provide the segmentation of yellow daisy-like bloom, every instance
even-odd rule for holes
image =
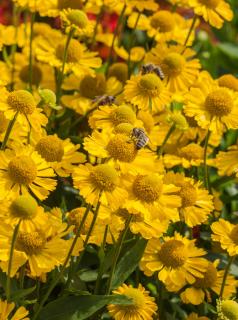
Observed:
[[[59,16],[63,9],[82,9],[83,3],[83,1],[81,0],[40,0],[40,3],[38,7],[40,15],[44,16],[55,17]]]
[[[209,318],[204,316],[201,317],[196,314],[197,313],[192,313],[185,319],[188,320],[209,320]]]
[[[196,280],[196,278],[202,278],[204,273],[206,270],[208,263],[206,259],[202,258],[206,253],[203,249],[197,248],[195,245],[195,240],[190,240],[177,233],[175,233],[174,237],[164,237],[164,241],[162,242],[158,239],[153,239],[149,240],[140,264],[140,267],[146,276],[151,276],[154,272],[158,272],[158,277],[164,284],[170,283],[174,284],[177,288],[181,288],[187,284],[193,284]]]
[[[238,146],[236,145],[232,145],[234,146],[229,147],[227,151],[226,152],[220,151],[217,156],[215,160],[215,165],[218,169],[218,174],[222,176],[226,175],[230,176],[234,174],[237,176],[238,176],[238,165],[237,161],[238,153]]]
[[[217,300],[217,308],[218,320],[238,320],[238,304],[236,301],[232,300]]]
[[[157,306],[154,298],[149,296],[149,292],[145,290],[145,289],[140,283],[138,288],[134,288],[130,285],[124,284],[117,289],[113,291],[113,294],[118,295],[124,295],[133,300],[132,304],[128,305],[108,305],[108,310],[111,317],[116,320],[152,320],[154,315],[157,310]]]
[[[215,222],[211,225],[211,229],[213,232],[212,236],[212,240],[220,243],[222,249],[227,250],[227,251],[230,256],[234,256],[238,254],[238,225],[231,224],[230,222],[223,219],[219,219],[219,221]]]
[[[218,85],[221,87],[225,87],[237,92],[238,92],[238,79],[234,76],[231,74],[226,74],[217,79]]]
[[[30,312],[26,310],[25,307],[22,306],[18,308],[17,309],[12,315],[12,313],[15,308],[15,303],[13,302],[9,302],[2,300],[0,300],[0,319],[3,320],[30,320],[29,316],[28,318],[29,313]]]
[[[190,117],[194,117],[200,127],[204,129],[208,129],[213,132],[223,132],[224,128],[231,129],[238,129],[238,94],[232,90],[225,87],[219,87],[215,81],[210,78],[205,79],[198,84],[196,88],[191,88],[189,92],[185,98],[185,102],[184,111],[186,115]]]
[[[127,82],[124,88],[124,96],[126,100],[136,106],[140,109],[145,111],[149,111],[158,112],[164,110],[166,105],[168,105],[171,101],[171,94],[167,89],[164,82],[154,73],[148,73],[148,74],[133,76]]]
[[[126,4],[130,7],[135,8],[139,11],[141,12],[145,10],[153,11],[157,11],[159,6],[154,0],[126,0]]]
[[[132,47],[130,51],[130,61],[134,62],[138,62],[142,61],[145,55],[145,49],[142,47]],[[122,46],[119,47],[115,44],[114,50],[118,56],[126,61],[128,61],[129,57],[129,54],[127,50]],[[108,43],[107,44],[108,46]]]
[[[56,135],[47,135],[49,136],[44,136],[39,139],[35,146],[35,150],[40,154],[40,156],[46,160],[59,176],[66,177],[70,175],[74,170],[77,164],[85,162],[86,158],[84,154],[77,152],[80,146],[72,144],[69,139],[62,140]]]
[[[128,65],[124,62],[116,62],[111,65],[108,70],[108,77],[114,77],[122,83],[124,84],[128,78]]]
[[[28,194],[32,192],[38,199],[43,200],[47,198],[50,192],[54,190],[56,186],[57,182],[53,179],[55,175],[53,170],[47,162],[30,146],[23,147],[21,146],[16,147],[12,150],[0,151],[0,183],[1,199],[3,199],[8,195],[12,193],[21,194]]]
[[[75,188],[77,188],[82,196],[84,197],[87,202],[93,205],[96,205],[100,196],[100,201],[102,204],[111,206],[112,209],[117,209],[123,202],[127,197],[127,193],[120,185],[120,179],[118,173],[112,165],[107,164],[103,164],[95,166],[89,164],[81,165],[73,171],[73,180]]]
[[[217,266],[219,262],[217,259],[215,262],[209,262],[208,266],[203,278],[198,278],[192,286],[193,287],[186,288],[184,292],[181,293],[181,298],[184,303],[190,303],[194,305],[198,305],[203,303],[206,295],[208,301],[211,301],[210,294],[210,290],[214,292],[219,296],[224,274],[224,270],[217,271]],[[228,275],[226,281],[224,289],[224,296],[227,300],[236,293],[237,282],[232,275]]]
[[[203,17],[205,21],[212,25],[214,27],[219,29],[223,26],[224,20],[229,21],[233,20],[233,13],[231,9],[229,4],[223,0],[189,0],[188,3],[194,10],[195,14],[196,14]]]
[[[95,74],[93,69],[101,66],[101,58],[96,57],[97,53],[87,51],[86,47],[81,43],[75,39],[71,39],[68,49],[67,53],[67,57],[65,65],[65,74],[69,73],[70,71],[79,76],[82,76],[86,74]],[[36,49],[36,56],[38,60],[48,64],[59,69],[62,67],[63,60],[65,47],[66,43],[66,38],[62,36],[58,39],[52,39],[48,38],[47,40],[42,38],[38,43],[38,47]]]
[[[213,201],[213,197],[210,195],[206,189],[201,188],[202,182],[196,182],[191,178],[185,178],[183,174],[177,173],[169,172],[165,175],[164,182],[166,184],[173,184],[178,187],[180,187],[180,189],[177,193],[182,199],[181,207],[179,209],[180,215],[180,219],[186,223],[189,227],[193,227],[200,224],[204,223],[207,219],[209,215],[214,209]]]
[[[170,46],[158,44],[157,47],[153,48],[146,56],[145,61],[149,63],[153,63],[161,67],[162,70],[166,77],[164,81],[167,81],[168,85],[168,89],[173,93],[182,92],[182,93],[188,91],[188,90],[194,82],[198,76],[200,67],[200,63],[198,59],[194,59],[196,52],[189,48],[184,49],[184,47],[180,45],[170,45]]]

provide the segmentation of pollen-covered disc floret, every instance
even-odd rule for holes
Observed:
[[[207,97],[205,103],[205,107],[207,111],[211,114],[211,116],[221,117],[229,115],[232,110],[233,106],[233,101],[231,95],[225,89],[221,88],[211,92]]]
[[[116,80],[122,81],[120,82],[125,83],[128,78],[128,67],[126,63],[121,62],[117,62],[117,63],[112,64],[109,69],[108,73],[108,77],[114,77],[118,79]]]
[[[118,176],[116,170],[111,166],[106,164],[102,164],[95,167],[90,174],[93,184],[95,184],[98,189],[105,191],[113,191],[116,187],[118,179]]]
[[[217,300],[217,306],[218,320],[238,320],[238,304],[236,301],[232,300]]]
[[[31,114],[33,113],[36,107],[36,103],[32,94],[29,92],[25,90],[17,90],[10,93],[7,99],[7,103],[9,104],[10,108],[17,112],[18,112],[22,113],[26,115]]]
[[[42,249],[44,248],[46,243],[46,239],[44,235],[41,233],[37,231],[35,231],[30,233],[26,232],[20,232],[17,237],[16,244],[16,248],[17,250],[25,252],[28,255],[35,255],[40,254]]]
[[[197,198],[197,194],[196,189],[190,182],[183,182],[176,184],[176,185],[182,188],[180,189],[179,193],[178,193],[182,200],[182,206],[183,208],[187,207],[192,206],[196,203]]]
[[[114,129],[115,133],[122,134],[129,136],[130,136],[132,131],[134,127],[131,123],[121,123],[117,125]]]
[[[23,156],[18,156],[14,158],[9,162],[8,167],[8,173],[10,177],[15,183],[27,185],[33,182],[37,176],[37,168],[33,160],[28,156],[21,155]]]
[[[168,116],[168,122],[170,122],[175,125],[175,127],[181,130],[187,130],[188,128],[189,127],[186,119],[181,113],[177,112],[175,113],[173,113]]]
[[[86,27],[88,23],[88,19],[86,14],[82,11],[80,10],[76,10],[77,9],[73,10],[69,10],[68,12],[65,12],[66,16],[70,23],[75,25],[80,28],[84,28]]]
[[[66,61],[69,63],[77,63],[80,59],[82,55],[82,49],[81,45],[77,40],[73,39],[72,39],[68,47],[67,53],[67,57]],[[62,61],[63,61],[65,48],[65,43],[61,43],[57,46],[56,51],[56,57]]]
[[[166,267],[170,267],[175,269],[180,267],[183,266],[183,265],[186,260],[187,256],[184,243],[183,242],[178,240],[173,239],[164,243],[158,253],[159,258],[160,260]]]
[[[184,66],[186,62],[184,57],[180,54],[175,52],[171,52],[164,58],[161,64],[161,67],[164,73],[168,76],[178,76],[183,70]]]
[[[112,121],[115,126],[121,123],[131,123],[131,124],[135,123],[136,119],[136,116],[134,112],[130,107],[126,105],[121,105],[123,106],[120,106],[113,111],[110,116]]]
[[[106,91],[106,81],[104,75],[100,74],[98,74],[94,77],[90,75],[87,75],[81,80],[80,85],[80,92],[82,96],[87,98],[92,99],[98,96],[99,96],[103,95]]]
[[[192,143],[178,150],[178,153],[180,157],[183,157],[188,160],[199,160],[203,159],[203,155],[204,151],[202,147],[200,145],[193,143]]]
[[[203,278],[197,278],[194,284],[195,289],[196,288],[199,288],[204,289],[213,287],[216,284],[217,280],[217,272],[216,268],[213,263],[209,262],[208,266]]]
[[[135,143],[129,139],[127,135],[120,134],[116,134],[109,142],[106,148],[110,156],[116,160],[122,161],[125,162],[132,162],[135,158],[137,154],[137,151]]]
[[[64,154],[63,141],[56,136],[50,135],[45,137],[44,137],[39,140],[35,148],[37,151],[46,161],[51,162],[56,162],[54,161],[60,162],[62,159]]]
[[[162,192],[163,183],[161,179],[156,175],[155,174],[151,174],[146,176],[140,175],[138,175],[135,179],[132,187],[134,195],[139,199],[148,203],[150,203],[156,201],[160,196]]]
[[[24,219],[31,219],[35,217],[37,213],[37,203],[35,199],[29,195],[22,195],[20,196],[12,202],[9,209],[12,216]]]
[[[163,84],[159,77],[155,74],[150,73],[148,74],[142,75],[139,81],[138,85],[141,90],[151,96],[156,95],[163,89]]]
[[[158,32],[165,33],[165,32],[169,32],[173,30],[175,26],[174,20],[172,15],[169,11],[165,11],[161,10],[153,15],[151,18],[151,19],[150,23],[152,27],[158,30]]]
[[[222,76],[218,79],[218,83],[220,87],[225,87],[232,90],[237,91],[238,91],[238,79],[232,75],[231,74],[227,74]]]
[[[38,66],[34,64],[32,67],[32,84],[38,86],[40,83],[42,79],[43,75],[41,70]],[[25,83],[29,83],[29,66],[27,65],[20,70],[19,76],[21,80]]]

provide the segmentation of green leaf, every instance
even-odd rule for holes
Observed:
[[[69,296],[58,299],[50,303],[43,308],[39,316],[39,320],[82,320],[87,319],[96,312],[108,304],[122,304],[127,305],[133,303],[130,299],[125,296],[121,295],[112,295],[108,296],[96,295],[88,295],[84,296]]]
[[[138,265],[140,261],[146,246],[147,242],[148,241],[142,238],[138,239],[136,243],[128,250],[126,252],[117,265],[113,278],[112,283],[112,288],[116,288],[122,284],[130,275],[136,268]]]
[[[238,45],[235,45],[231,43],[219,43],[218,45],[217,43],[217,48],[220,49],[221,52],[233,59],[238,59]]]
[[[33,287],[25,289],[16,290],[16,291],[12,293],[12,299],[15,301],[21,300],[20,299],[25,297],[29,295],[30,294],[35,291],[36,287],[36,286]]]

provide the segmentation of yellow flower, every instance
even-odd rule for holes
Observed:
[[[139,284],[138,288],[134,288],[130,285],[124,284],[117,289],[113,291],[113,294],[118,295],[124,295],[131,299],[132,299],[132,304],[128,305],[108,305],[108,310],[113,319],[118,320],[152,320],[154,315],[157,310],[157,306],[155,302],[154,303],[154,298],[149,296],[149,292],[145,290],[143,286]]]
[[[190,117],[194,117],[200,127],[204,129],[208,129],[213,132],[217,132],[219,133],[224,131],[224,128],[230,129],[234,129],[238,128],[238,94],[230,89],[223,87],[219,87],[211,78],[207,78],[198,84],[196,88],[191,88],[189,93],[186,95],[186,99],[184,109],[185,114]]]
[[[238,153],[238,146],[236,145],[232,145],[234,146],[229,147],[227,151],[224,152],[222,151],[219,152],[215,160],[215,165],[218,169],[218,174],[222,176],[226,175],[230,176],[234,174],[237,176],[238,176],[238,165],[237,161]]]
[[[222,248],[222,249],[227,250],[227,251],[230,256],[234,256],[238,254],[238,225],[231,224],[230,222],[223,219],[219,219],[219,221],[215,222],[211,225],[211,229],[213,232],[212,236],[212,240],[220,243]]]
[[[145,61],[149,63],[153,63],[161,67],[162,70],[166,77],[164,81],[168,83],[168,88],[172,93],[183,92],[189,91],[188,90],[194,82],[198,76],[200,67],[200,63],[198,59],[194,59],[196,52],[189,48],[184,49],[184,47],[180,45],[163,45],[159,44],[154,48],[146,55]]]
[[[12,313],[15,308],[15,303],[13,302],[9,302],[2,300],[0,300],[0,319],[3,320],[30,320],[30,318],[28,316],[29,312],[22,306],[18,308],[17,309],[12,315]]]
[[[128,65],[126,63],[122,62],[116,62],[111,65],[108,70],[108,77],[114,77],[119,81],[122,83],[125,83],[128,78]]]
[[[139,11],[141,12],[145,10],[153,11],[157,11],[159,6],[156,2],[157,1],[151,0],[126,0],[126,4],[130,7],[135,8]]]
[[[225,87],[237,92],[238,90],[238,79],[234,76],[231,74],[226,74],[217,79],[218,85],[221,87]]]
[[[136,76],[132,76],[130,80],[128,80],[124,88],[124,96],[126,100],[141,109],[145,111],[149,111],[158,112],[164,110],[166,105],[168,105],[171,101],[171,95],[167,89],[164,82],[154,73],[149,73],[143,75],[141,74]]]
[[[199,316],[195,313],[191,313],[186,319],[187,320],[208,320],[210,319],[204,316],[201,317]]]
[[[145,49],[142,47],[132,47],[130,51],[130,61],[135,62],[139,62],[144,59],[145,53]],[[129,58],[129,54],[123,46],[118,47],[115,43],[115,45],[114,50],[119,57],[127,61]]]
[[[197,278],[202,278],[203,274],[206,270],[208,263],[206,259],[202,258],[206,253],[203,249],[197,248],[195,245],[195,240],[190,240],[177,233],[175,233],[174,237],[165,237],[162,243],[160,239],[153,239],[149,240],[140,264],[140,267],[147,276],[151,276],[154,272],[158,272],[158,277],[164,284],[173,283],[177,288],[181,288],[187,284],[191,284],[195,282]]]
[[[229,4],[223,0],[188,0],[188,4],[194,9],[195,14],[196,14],[203,17],[205,21],[206,21],[214,27],[216,28],[220,28],[223,26],[224,20],[229,21],[233,20],[233,13],[231,9]]]
[[[26,8],[33,12],[39,11],[38,10],[38,6],[41,0],[12,0],[17,4],[15,5],[19,6],[23,8]]]
[[[38,6],[38,8],[40,15],[45,16],[54,17],[59,16],[63,9],[82,9],[83,0],[40,0],[40,2]]]
[[[21,194],[28,194],[31,192],[38,198],[42,200],[46,199],[51,191],[55,189],[57,182],[53,179],[55,175],[49,164],[30,146],[23,147],[21,146],[16,147],[12,150],[0,151],[0,186],[1,200],[12,193]]]
[[[238,320],[238,304],[236,301],[232,300],[217,300],[217,306],[218,320]]]

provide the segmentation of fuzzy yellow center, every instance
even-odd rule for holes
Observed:
[[[185,247],[182,241],[173,239],[164,243],[161,248],[158,254],[160,260],[166,267],[170,267],[175,269],[180,267],[183,266],[186,260],[187,256],[186,252]]]
[[[77,40],[73,39],[72,39],[68,47],[67,53],[67,57],[66,62],[71,63],[77,63],[80,59],[82,55],[82,49],[81,45]],[[61,43],[57,46],[56,51],[56,57],[62,61],[64,57],[65,43]]]
[[[238,91],[238,79],[232,75],[230,74],[228,74],[223,76],[218,79],[218,83],[220,87],[225,87],[235,91]]]
[[[36,107],[36,103],[31,93],[25,90],[17,90],[10,93],[7,99],[7,102],[11,108],[12,109],[15,111],[19,111],[19,112],[27,115],[33,113]]]
[[[21,155],[23,156],[18,156],[14,158],[9,162],[8,167],[8,173],[10,177],[14,182],[14,183],[27,185],[33,182],[37,176],[37,169],[36,165],[32,159],[28,156]]]
[[[98,74],[94,77],[87,75],[85,76],[80,83],[80,91],[81,95],[87,98],[92,99],[96,97],[97,96],[102,96],[106,91],[106,81],[104,75],[100,74]]]
[[[148,203],[150,203],[156,201],[160,196],[162,192],[163,183],[161,179],[157,176],[153,174],[145,176],[139,175],[135,178],[135,179],[132,187],[134,195],[139,199]]]
[[[218,310],[218,319],[221,320],[238,320],[238,304],[236,301],[232,300],[225,300],[221,302],[220,301],[220,306]]]
[[[36,200],[32,197],[28,195],[24,196],[23,194],[16,199],[14,200],[10,206],[10,211],[13,216],[25,219],[31,219],[35,217],[37,213],[37,204]]]
[[[108,73],[108,77],[114,77],[116,78],[123,83],[125,83],[128,78],[128,68],[127,64],[122,62],[117,62],[119,63],[115,63],[111,66],[110,67]]]
[[[132,162],[135,158],[137,154],[138,150],[136,149],[136,145],[129,138],[128,140],[128,136],[121,134],[116,134],[109,142],[106,148],[111,157],[117,160],[125,162]]]
[[[152,115],[148,112],[143,111],[139,111],[139,112],[137,116],[138,119],[142,121],[145,128],[148,133],[150,133],[154,126],[154,119]]]
[[[188,129],[188,124],[185,117],[181,114],[179,113],[175,113],[170,115],[168,120],[173,123],[176,127],[177,128],[181,130],[185,130]]]
[[[197,197],[197,193],[195,188],[191,183],[187,182],[182,182],[182,183],[177,185],[177,186],[181,186],[181,188],[179,192],[178,193],[182,200],[182,206],[183,208],[187,207],[192,206],[196,203]]]
[[[46,242],[44,235],[36,231],[30,233],[24,232],[20,232],[17,238],[16,245],[17,250],[22,251],[29,255],[35,255],[40,254],[42,250],[45,246]]]
[[[127,296],[129,298],[133,300],[133,304],[129,305],[122,306],[124,307],[122,308],[132,312],[140,308],[143,308],[145,304],[145,300],[144,296],[142,292],[135,288],[129,288],[131,287],[127,288],[123,294]]]
[[[67,17],[70,22],[71,23],[75,25],[80,28],[84,28],[86,27],[88,23],[88,19],[86,14],[83,11],[79,10],[73,10],[67,14]]]
[[[32,84],[38,86],[40,83],[42,79],[42,72],[40,68],[36,65],[33,65],[32,68]],[[29,83],[29,66],[27,65],[20,70],[19,76],[21,80],[25,83]]]
[[[162,90],[163,88],[163,84],[159,77],[155,74],[151,73],[143,75],[142,75],[139,81],[138,85],[140,89],[142,91],[150,96],[155,96],[159,94]]]
[[[188,160],[199,160],[203,159],[203,152],[204,154],[203,148],[199,145],[192,143],[186,146],[181,148],[178,152],[180,157],[182,157]]]
[[[5,132],[8,126],[9,122],[5,116],[3,112],[0,112],[0,134]]]
[[[106,164],[104,164],[96,166],[90,174],[92,181],[96,186],[98,189],[106,191],[113,191],[116,187],[118,179],[118,176],[116,170],[112,167]]]
[[[234,226],[230,234],[230,237],[235,244],[238,245],[238,225],[237,225],[235,226]]]
[[[229,115],[232,110],[233,106],[233,101],[231,95],[225,89],[221,88],[213,91],[208,95],[205,101],[205,107],[208,112],[213,116],[220,117]]]
[[[174,19],[172,15],[172,14],[167,11],[161,11],[152,16],[151,21],[150,23],[153,28],[158,29],[158,31],[163,33],[172,31],[173,30],[175,26]]]
[[[62,160],[64,153],[63,143],[62,140],[55,136],[47,136],[42,138],[41,138],[37,144],[36,147],[37,152],[47,161],[49,162],[53,162],[55,161],[59,162]]]
[[[195,284],[194,282],[194,286],[197,288],[201,288],[204,289],[213,287],[216,284],[217,280],[217,271],[215,267],[212,263],[209,263],[208,267],[205,273],[203,278],[197,278]]]
[[[60,10],[69,8],[72,9],[80,9],[82,5],[82,1],[80,0],[58,0],[58,7]]]
[[[205,5],[207,7],[211,9],[215,9],[221,1],[222,0],[199,0],[200,3]]]
[[[121,123],[115,127],[115,132],[119,134],[123,134],[129,136],[130,136],[132,131],[134,127],[134,126],[129,123]]]
[[[169,53],[163,60],[161,64],[162,69],[165,74],[169,77],[173,76],[177,76],[180,75],[184,68],[186,62],[184,57],[181,54],[173,52],[171,53]]]
[[[124,105],[122,105],[115,109],[111,114],[111,119],[114,125],[117,125],[121,123],[129,123],[134,124],[136,120],[136,116],[134,112],[131,108],[131,107]]]

